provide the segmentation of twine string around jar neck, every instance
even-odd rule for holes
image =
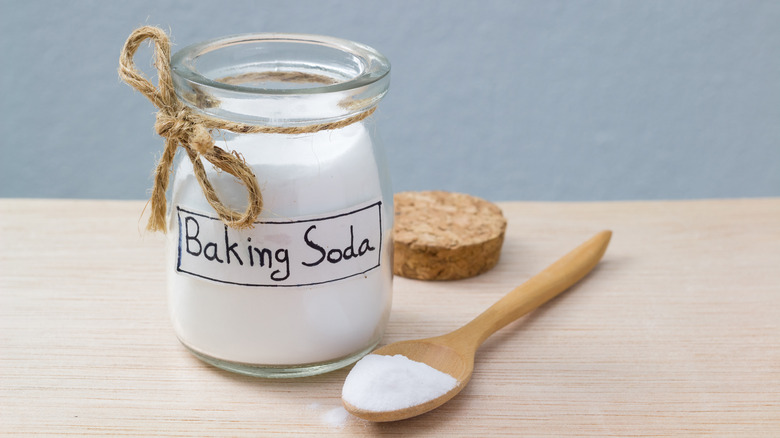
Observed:
[[[198,114],[182,103],[175,95],[170,62],[170,39],[163,30],[152,26],[144,26],[133,31],[125,43],[120,56],[119,73],[121,79],[147,97],[158,109],[154,130],[165,139],[165,148],[155,170],[152,194],[150,199],[151,213],[147,226],[150,231],[166,231],[166,213],[167,207],[166,194],[177,148],[182,146],[192,163],[195,176],[207,201],[226,225],[238,229],[251,228],[263,208],[263,199],[256,177],[249,166],[238,154],[230,153],[215,145],[209,130],[220,129],[242,134],[255,133],[290,134],[302,134],[342,128],[365,119],[375,111],[375,106],[350,117],[331,122],[297,126],[273,126],[244,124]],[[242,213],[235,211],[222,202],[208,178],[201,157],[212,163],[215,167],[236,177],[246,187],[248,202],[246,210]],[[158,87],[154,86],[148,78],[135,67],[134,56],[141,44],[149,38],[155,45],[154,65],[158,73]]]

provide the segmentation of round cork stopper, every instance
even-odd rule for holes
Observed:
[[[393,229],[394,251],[394,275],[423,280],[451,280],[467,278],[483,273],[495,266],[498,261],[506,227],[506,221],[500,209],[495,205],[485,200],[465,194],[438,191],[404,192],[394,195],[395,220]]]

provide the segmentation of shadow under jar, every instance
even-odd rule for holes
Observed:
[[[186,156],[176,162],[169,219],[168,288],[170,315],[179,340],[197,357],[219,368],[260,377],[297,377],[323,373],[346,366],[373,349],[381,339],[390,312],[392,289],[392,193],[383,152],[370,116],[353,124],[311,133],[283,134],[276,133],[242,134],[220,131],[211,133],[217,145],[240,155],[254,172],[263,196],[263,211],[251,229],[235,230],[224,225],[206,200]],[[252,34],[218,39],[183,48],[171,58],[176,96],[194,111],[216,118],[247,124],[277,127],[301,127],[342,121],[373,109],[388,90],[390,65],[386,59],[372,48],[349,41],[321,36],[289,34]],[[232,176],[218,171],[204,160],[208,176],[224,204],[240,212],[246,208],[246,188]]]

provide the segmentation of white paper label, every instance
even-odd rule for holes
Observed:
[[[323,216],[271,221],[258,221],[252,229],[238,231],[228,227],[217,218],[176,206],[178,228],[177,272],[218,282],[247,286],[276,286],[287,287],[313,285],[336,281],[363,274],[379,267],[382,248],[382,202],[377,200]]]

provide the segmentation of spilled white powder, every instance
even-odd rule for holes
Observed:
[[[336,406],[325,405],[315,402],[309,404],[306,408],[306,415],[317,417],[320,421],[321,424],[332,428],[344,428],[353,418],[340,403]]]
[[[321,415],[322,421],[328,426],[341,428],[345,425],[349,417],[349,414],[344,407],[341,406],[330,409]]]
[[[422,404],[445,394],[457,386],[457,380],[451,376],[423,363],[412,360],[402,355],[388,356],[370,354],[358,361],[347,377],[342,390],[342,400],[359,409],[375,412],[383,412],[407,408]]]

